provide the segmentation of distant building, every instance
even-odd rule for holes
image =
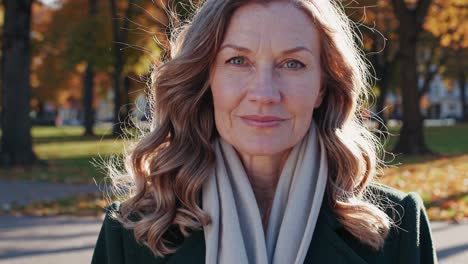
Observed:
[[[112,89],[108,89],[105,98],[99,101],[97,105],[95,118],[97,122],[111,122],[113,121],[113,117],[114,111],[113,113],[114,105],[113,99],[114,95],[114,91]]]
[[[429,107],[423,112],[427,118],[436,119],[443,119],[447,118],[460,119],[462,118],[463,108],[461,100],[461,90],[457,81],[451,80],[443,80],[441,75],[437,74],[434,78],[430,85],[430,88],[427,97],[429,103]],[[468,93],[465,95],[468,102]],[[467,91],[468,87],[465,87],[465,91]]]
[[[139,94],[136,99],[133,107],[131,113],[133,119],[137,121],[146,121],[148,117],[149,111],[149,104],[148,102],[145,94]]]
[[[420,103],[421,114],[427,119],[462,119],[462,113],[461,91],[458,82],[453,80],[444,80],[440,74],[436,74],[430,84],[429,91],[422,99]],[[402,115],[401,96],[389,91],[386,97],[385,106],[385,111],[389,119],[401,119]],[[466,93],[465,95],[468,102],[468,82],[465,88]],[[423,80],[419,79],[419,85],[422,86]]]
[[[75,126],[81,125],[82,115],[81,106],[79,105],[79,101],[77,100],[73,97],[69,97],[67,100],[66,104],[58,107],[57,111],[56,124],[58,126],[70,125]]]

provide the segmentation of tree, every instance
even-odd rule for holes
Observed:
[[[446,77],[457,81],[460,89],[460,97],[462,108],[462,121],[468,121],[466,94],[466,70],[468,67],[468,28],[464,24],[468,19],[468,2],[461,0],[435,0],[435,3],[431,6],[430,13],[424,25],[425,30],[432,35],[437,41],[437,49],[441,50],[441,61],[439,71]]]
[[[90,18],[90,0],[63,0],[61,6],[50,14],[51,20],[46,26],[38,27],[34,35],[42,35],[41,41],[37,41],[33,59],[41,63],[33,64],[33,78],[37,80],[33,88],[34,93],[40,101],[45,99],[56,102],[61,101],[66,94],[72,94],[78,99],[82,99],[85,103],[87,97],[84,89],[86,81],[92,78],[86,78],[87,62],[93,62],[95,91],[90,95],[94,96],[94,103],[100,99],[107,96],[107,87],[112,87],[107,80],[114,79],[115,68],[120,72],[120,92],[115,100],[121,100],[118,107],[120,115],[115,121],[127,120],[128,106],[131,102],[129,94],[137,95],[131,91],[138,87],[136,79],[147,73],[150,67],[159,57],[161,53],[161,47],[151,37],[160,36],[166,34],[167,20],[164,10],[165,1],[150,1],[134,0],[129,6],[129,0],[115,0],[115,15],[101,10],[111,10],[111,1],[99,1],[99,15]],[[114,22],[119,32],[119,40],[115,40],[111,29]],[[115,67],[115,62],[119,60],[119,55],[121,60],[120,67]]]
[[[95,76],[94,69],[94,58],[88,59],[83,81],[83,99],[84,121],[84,126],[85,130],[84,135],[86,136],[90,136],[94,135],[93,131],[94,121],[93,98],[94,76]],[[90,20],[94,20],[96,16],[97,10],[97,0],[89,0],[89,14]],[[95,44],[95,36],[89,27],[89,37],[88,41]]]
[[[468,47],[459,46],[457,47],[453,47],[448,50],[448,54],[446,62],[443,66],[442,73],[445,77],[455,80],[458,84],[460,91],[460,100],[462,108],[462,113],[461,122],[468,122],[468,107],[466,97],[466,82],[468,77],[466,72],[468,68]]]
[[[31,92],[32,98],[40,102],[53,101],[58,97],[59,91],[58,86],[70,80],[70,76],[63,66],[62,59],[58,57],[63,47],[57,37],[51,39],[51,35],[63,35],[63,26],[61,30],[50,27],[53,19],[57,10],[37,1],[33,1],[31,24],[31,41]]]
[[[119,55],[122,59],[121,74],[127,76],[121,85],[121,92],[118,99],[127,106],[130,101],[131,90],[137,87],[134,79],[147,72],[152,62],[151,58],[159,57],[159,49],[152,40],[155,23],[150,18],[154,16],[159,17],[161,11],[157,3],[139,0],[133,5],[134,9],[129,19],[124,15],[112,15],[110,11],[110,1],[97,1],[99,15],[92,17],[90,13],[90,0],[63,0],[61,6],[50,15],[51,21],[46,31],[37,32],[43,36],[33,60],[42,62],[33,69],[33,77],[38,80],[34,90],[39,99],[43,98],[57,102],[62,100],[66,94],[73,94],[76,98],[95,103],[102,98],[107,98],[108,88],[112,86],[111,81],[114,71],[115,53],[112,29],[112,23],[116,21],[118,29],[124,37],[122,43],[118,43]],[[92,78],[85,78],[88,62],[93,62],[94,78],[94,91],[87,90],[94,99],[88,101],[84,89],[86,81]],[[128,0],[115,0],[117,14],[127,13]],[[120,120],[125,119],[124,115],[128,110],[121,112]],[[86,107],[82,106],[86,113]]]
[[[467,77],[466,70],[468,67],[468,48],[460,48],[455,50],[455,58],[457,59],[451,60],[455,62],[455,67],[452,69],[455,70],[458,83],[458,85],[460,88],[460,97],[462,108],[462,122],[468,122],[468,107],[466,97],[466,83]]]
[[[106,12],[99,11],[106,7],[104,2],[95,0],[70,0],[65,2],[61,9],[55,17],[53,27],[63,31],[63,24],[68,22],[69,17],[78,15],[68,27],[66,32],[58,34],[59,42],[63,43],[63,48],[59,53],[62,65],[70,72],[74,72],[82,77],[80,83],[82,87],[80,96],[82,101],[84,133],[85,136],[90,136],[94,134],[93,129],[95,121],[95,112],[93,106],[99,93],[96,78],[100,71],[108,71],[112,63],[112,57],[110,53],[111,35],[108,31],[109,19],[110,15]]]
[[[349,10],[348,15],[361,26],[356,29],[362,34],[363,40],[363,47],[373,68],[376,79],[376,113],[379,120],[379,131],[386,130],[387,117],[385,114],[385,102],[388,92],[396,87],[395,82],[397,79],[394,72],[398,69],[398,58],[399,50],[398,41],[398,36],[395,32],[398,24],[390,4],[386,1],[376,0],[364,0],[366,1],[352,2],[348,5]],[[387,38],[392,38],[389,42]],[[356,12],[360,10],[363,12]]]
[[[5,166],[29,166],[37,161],[37,157],[32,149],[31,122],[29,118],[30,100],[30,28],[32,0],[3,0],[5,12],[2,51],[2,64],[3,96],[2,127],[1,152],[0,156],[1,164]]]
[[[404,0],[393,0],[391,1],[395,14],[399,21],[398,27],[400,58],[401,65],[400,70],[403,113],[403,125],[400,131],[400,136],[396,145],[393,151],[398,153],[411,154],[426,154],[431,152],[425,143],[423,131],[423,121],[419,106],[418,76],[417,69],[416,49],[425,18],[433,0],[420,0],[416,3],[407,5]]]
[[[72,95],[77,98],[82,98],[84,75],[87,61],[94,59],[95,63],[95,69],[100,60],[94,58],[96,53],[104,51],[96,48],[102,41],[100,40],[93,42],[89,41],[90,37],[88,28],[92,25],[95,30],[100,30],[102,26],[94,21],[90,21],[88,0],[62,0],[60,7],[52,8],[43,5],[36,17],[33,9],[32,29],[34,38],[32,40],[32,73],[31,71],[33,97],[40,101],[46,101],[58,105],[59,101],[64,102],[66,98]],[[106,35],[98,32],[101,39]],[[43,17],[49,17],[48,21],[44,21]],[[43,9],[48,9],[45,14]]]
[[[454,78],[463,79],[458,71],[463,72],[464,67],[460,64],[465,60],[461,59],[451,60],[453,52],[448,51],[460,46],[460,42],[463,38],[463,33],[468,34],[461,25],[467,16],[467,4],[460,0],[435,0],[430,3],[415,0],[395,1],[391,2],[382,0],[362,0],[357,3],[353,1],[347,5],[349,14],[353,20],[364,26],[362,31],[364,47],[377,77],[377,112],[383,121],[383,105],[386,93],[391,88],[400,86],[404,104],[403,108],[407,120],[417,120],[420,129],[412,129],[414,121],[408,122],[402,131],[402,140],[414,131],[420,130],[422,134],[422,116],[418,112],[420,98],[428,91],[430,82],[435,75],[453,68],[450,72]],[[412,77],[413,86],[404,85],[403,76],[411,75],[411,71],[408,71],[408,58],[416,62],[415,70],[417,75]],[[420,141],[424,142],[422,136],[414,136],[416,144],[421,145]],[[452,61],[459,63],[458,67],[448,67],[446,63],[453,65]],[[400,51],[405,51],[406,59],[400,58]],[[404,48],[408,43],[413,46],[415,50]],[[413,109],[408,111],[408,101],[412,102]],[[394,76],[397,69],[405,73]],[[462,58],[463,52],[459,51],[458,58]],[[422,81],[419,87],[415,84],[418,80]],[[409,25],[418,28],[407,30]],[[358,8],[365,11],[363,13],[357,12]],[[415,41],[408,41],[412,35]],[[413,92],[412,96],[405,95],[409,92]],[[411,19],[415,23],[408,23]],[[430,15],[421,15],[428,12]],[[430,11],[424,11],[427,7]],[[414,117],[417,113],[420,117]],[[384,40],[389,37],[389,41]],[[403,37],[407,41],[402,41]]]
[[[418,94],[420,100],[430,91],[431,83],[437,75],[442,73],[442,69],[446,67],[445,66],[449,57],[450,49],[451,48],[440,45],[440,37],[435,37],[428,32],[424,32],[423,36],[425,40],[419,45],[418,50],[418,74],[421,82],[420,88]]]
[[[123,80],[122,75],[125,63],[122,51],[126,46],[127,40],[127,34],[129,26],[129,22],[133,13],[133,9],[135,5],[135,0],[128,0],[128,4],[125,13],[124,21],[121,28],[117,19],[118,11],[116,0],[110,0],[112,23],[113,41],[114,63],[113,81],[114,93],[114,115],[113,135],[117,136],[122,134],[121,120],[128,114],[121,112],[122,104],[122,94]]]

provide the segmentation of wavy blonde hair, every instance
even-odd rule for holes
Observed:
[[[198,230],[209,224],[211,218],[201,209],[201,188],[215,164],[215,155],[211,145],[212,140],[218,136],[214,122],[212,97],[209,82],[209,70],[219,49],[231,17],[239,6],[252,2],[267,4],[273,1],[261,0],[208,0],[199,6],[192,20],[180,27],[171,43],[171,57],[153,70],[150,96],[152,107],[151,129],[126,156],[123,178],[117,174],[111,175],[116,184],[123,180],[130,191],[115,218],[123,224],[125,228],[133,230],[136,240],[144,244],[157,256],[163,256],[175,252],[177,245],[171,244],[169,237],[175,231],[187,238],[193,230]],[[380,147],[370,132],[364,127],[360,118],[361,110],[367,99],[370,75],[362,53],[355,43],[352,24],[338,4],[327,0],[289,0],[295,5],[309,15],[320,33],[320,57],[324,78],[325,95],[323,103],[313,114],[324,142],[329,166],[329,177],[327,185],[327,198],[338,220],[346,230],[363,243],[377,250],[382,247],[392,222],[381,209],[365,198],[367,187],[374,177],[378,163],[377,151]],[[139,220],[132,219],[130,215],[139,215]]]

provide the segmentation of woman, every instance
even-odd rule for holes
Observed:
[[[133,149],[127,160],[127,171],[134,181],[132,192],[125,202],[112,204],[102,227],[93,256],[93,263],[436,263],[428,221],[420,198],[413,194],[407,195],[392,189],[372,183],[377,165],[376,146],[371,135],[360,122],[361,100],[365,99],[368,73],[361,54],[355,46],[349,21],[332,1],[317,0],[265,1],[208,0],[198,11],[190,24],[184,26],[172,46],[171,59],[163,64],[154,72],[152,85],[153,129]]]

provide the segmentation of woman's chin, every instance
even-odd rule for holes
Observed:
[[[249,142],[245,144],[241,144],[244,146],[238,147],[234,146],[235,149],[243,154],[245,154],[253,156],[271,156],[279,154],[284,152],[291,148],[290,146],[283,144],[278,144],[278,142],[259,142],[251,143],[253,142]]]

